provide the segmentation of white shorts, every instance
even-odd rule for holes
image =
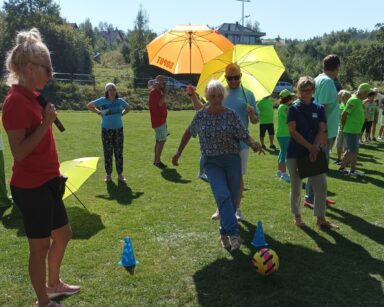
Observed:
[[[248,161],[249,152],[249,148],[245,148],[240,151],[241,165],[242,171],[242,175],[245,175],[247,171]]]

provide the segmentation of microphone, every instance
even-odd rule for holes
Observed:
[[[45,108],[48,102],[47,101],[42,95],[40,95],[36,97],[36,98],[43,109]],[[65,131],[65,129],[63,125],[60,120],[59,120],[57,116],[56,119],[55,118],[54,123],[61,133]]]

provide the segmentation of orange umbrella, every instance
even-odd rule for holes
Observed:
[[[201,73],[204,64],[227,50],[231,49],[233,45],[230,41],[216,31],[211,29],[204,25],[180,25],[159,36],[147,45],[149,64],[162,68],[174,74],[181,74],[186,73],[195,74]]]

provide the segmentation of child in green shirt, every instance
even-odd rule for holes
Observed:
[[[269,148],[275,150],[277,149],[275,145],[273,144],[274,140],[274,116],[273,103],[270,97],[265,97],[256,103],[259,110],[260,126],[260,142],[262,145],[262,149],[266,149],[264,142],[265,133],[268,131],[269,136],[270,144]]]
[[[289,106],[293,102],[294,93],[289,92],[286,88],[279,93],[280,100],[280,104],[278,110],[278,119],[277,123],[276,136],[280,147],[280,151],[278,157],[278,170],[276,176],[280,178],[281,181],[290,182],[290,178],[286,171],[286,159],[288,144],[290,139],[290,135],[287,122],[287,114]]]

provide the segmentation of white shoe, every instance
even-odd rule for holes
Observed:
[[[245,220],[245,218],[240,208],[237,208],[236,211],[235,215],[237,220]]]
[[[282,173],[279,169],[276,173],[276,175],[279,179],[281,177]]]
[[[214,214],[212,214],[211,219],[215,220],[220,219],[220,215],[218,210],[217,208]]]
[[[208,178],[206,174],[204,173],[200,174],[196,177],[200,179],[201,179],[205,181],[208,181]]]

